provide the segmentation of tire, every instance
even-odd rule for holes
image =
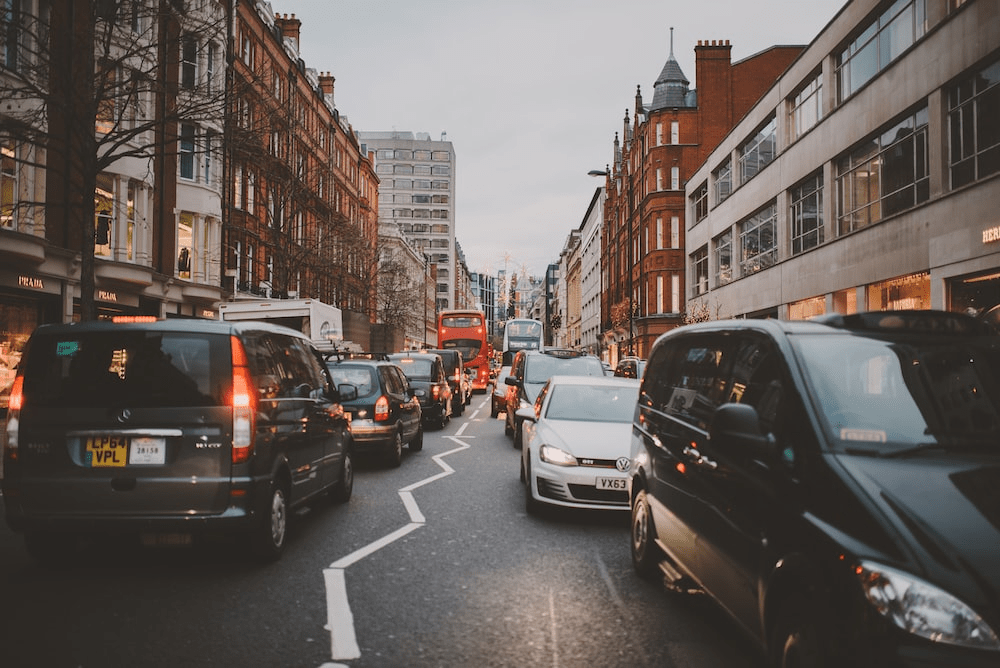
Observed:
[[[465,402],[460,400],[456,410],[453,406],[454,416],[460,416],[464,414],[465,406]]]
[[[341,473],[340,480],[334,486],[331,491],[331,497],[334,502],[340,504],[348,502],[352,494],[353,489],[354,475],[353,463],[350,448],[345,448],[342,461]]]
[[[270,486],[269,493],[261,504],[256,523],[251,535],[252,551],[259,560],[265,562],[272,562],[279,559],[283,551],[287,535],[288,513],[287,490],[278,480],[273,480]]]
[[[794,595],[781,605],[770,637],[769,652],[770,665],[775,668],[825,668],[832,664],[827,662],[827,646],[822,634],[823,627],[814,607],[802,595]]]
[[[423,449],[424,433],[422,425],[417,428],[418,429],[417,433],[408,445],[409,450],[413,452],[418,452]]]
[[[505,436],[512,437],[514,433],[513,429],[511,425],[511,417],[509,414],[509,410],[505,416]]]
[[[655,542],[655,529],[645,489],[639,490],[632,504],[631,511],[631,533],[630,538],[631,556],[634,569],[641,578],[648,580],[654,580],[659,574],[659,562],[662,557],[661,552]]]
[[[402,451],[403,443],[401,431],[397,429],[394,435],[394,438],[390,448],[385,452],[384,459],[386,465],[391,468],[395,468],[401,466]]]
[[[496,401],[491,401],[491,418],[496,418],[499,414],[499,410],[495,402]]]
[[[513,441],[513,448],[520,450],[523,446],[523,421],[515,420],[514,426]]]
[[[542,509],[542,504],[533,497],[533,484],[531,474],[530,461],[526,466],[524,473],[525,477],[525,510],[528,515],[535,516],[539,515]]]

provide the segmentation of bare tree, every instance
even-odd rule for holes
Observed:
[[[424,283],[424,275],[414,275],[412,264],[405,261],[400,250],[385,246],[381,252],[381,258],[378,264],[377,299],[377,321],[392,326],[404,332],[411,331],[423,331]]]
[[[95,319],[95,238],[101,231],[94,208],[99,174],[125,161],[147,161],[149,172],[159,179],[154,189],[176,178],[180,122],[221,125],[224,107],[223,86],[213,87],[210,81],[188,80],[188,44],[199,50],[210,40],[225,44],[225,3],[206,3],[204,11],[187,11],[183,0],[77,0],[42,5],[50,8],[44,16],[30,16],[14,11],[4,13],[0,28],[7,37],[15,36],[4,76],[0,78],[0,98],[11,101],[0,112],[0,136],[41,148],[48,177],[46,202],[22,202],[31,207],[45,206],[47,238],[81,253],[80,295],[81,319]],[[174,269],[174,244],[154,242],[153,268],[171,274]],[[190,156],[210,149],[192,142]]]

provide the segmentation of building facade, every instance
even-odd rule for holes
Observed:
[[[799,46],[776,46],[734,64],[731,60],[731,47],[728,41],[699,42],[695,50],[698,91],[691,88],[672,52],[655,83],[652,100],[647,106],[638,87],[632,117],[626,112],[621,136],[615,136],[612,166],[607,170],[605,216],[602,244],[603,264],[606,278],[602,303],[602,338],[612,363],[625,354],[645,357],[658,335],[684,322],[685,268],[685,184],[707,155],[803,49]]]
[[[334,104],[334,77],[306,67],[299,54],[300,22],[294,15],[275,15],[267,2],[237,3],[234,23],[227,157],[228,168],[224,252],[226,275],[234,299],[312,298],[342,309],[346,340],[369,343],[371,323],[375,321],[375,281],[378,259],[378,182],[370,156],[363,151],[351,126]]]
[[[604,348],[600,345],[601,323],[602,271],[601,262],[601,241],[604,218],[604,210],[605,188],[601,187],[596,189],[580,227],[580,244],[579,248],[580,268],[580,306],[579,321],[580,337],[579,348],[606,360]]]
[[[1000,122],[996,114],[1000,97],[1000,4],[973,0],[958,2],[856,0],[846,5],[691,176],[686,190],[688,309],[712,318],[751,317],[806,318],[820,313],[915,308],[933,308],[984,313],[1000,303]]]
[[[376,155],[375,170],[379,177],[379,210],[381,224],[395,224],[418,250],[428,255],[437,272],[436,297],[436,310],[455,308],[456,276],[459,269],[455,238],[455,189],[456,157],[453,145],[442,132],[441,140],[432,140],[427,133],[399,132],[366,132],[358,132],[360,142]]]

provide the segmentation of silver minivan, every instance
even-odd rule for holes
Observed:
[[[220,531],[247,535],[254,553],[267,561],[279,558],[285,543],[289,513],[325,493],[342,502],[349,499],[353,485],[349,423],[321,356],[301,332],[267,323],[141,318],[142,322],[123,323],[104,321],[38,327],[30,339],[17,372],[9,405],[3,488],[7,522],[12,529],[24,534],[30,554],[42,562],[56,559],[80,537],[127,533],[142,537],[147,544],[189,542],[196,534]],[[343,400],[355,390],[345,385]]]

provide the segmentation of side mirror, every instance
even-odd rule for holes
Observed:
[[[709,426],[709,441],[713,449],[718,453],[727,455],[739,460],[760,459],[772,462],[778,455],[778,449],[773,434],[763,433],[758,413],[754,407],[747,404],[728,403],[720,406],[715,412]]]
[[[510,386],[519,387],[521,384],[518,379],[512,376],[507,376],[504,380],[505,384]]]
[[[515,415],[523,420],[532,422],[536,422],[536,417],[535,412],[533,407],[523,407],[515,411]]]

